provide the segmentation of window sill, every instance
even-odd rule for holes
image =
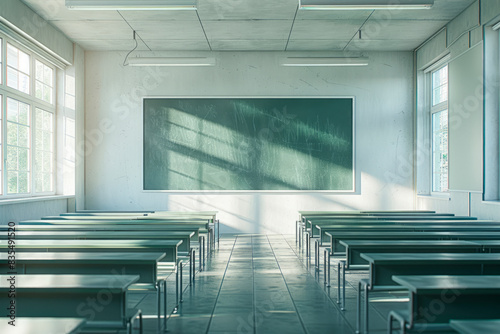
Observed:
[[[48,196],[27,197],[23,198],[4,199],[0,199],[0,206],[5,205],[15,204],[28,203],[42,201],[48,201],[66,199],[73,198],[76,196],[72,195],[50,195]]]
[[[500,200],[484,200],[483,199],[482,204],[488,205],[491,205],[500,206]]]
[[[448,201],[451,200],[450,195],[449,193],[432,193],[434,194],[418,195],[417,194],[417,198],[433,199],[438,200],[444,200]]]

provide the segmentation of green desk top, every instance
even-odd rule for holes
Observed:
[[[440,237],[444,238],[449,237],[458,237],[466,239],[474,240],[483,238],[488,239],[500,239],[500,232],[485,231],[481,232],[475,231],[453,231],[449,232],[443,231],[427,231],[423,232],[415,231],[400,231],[392,232],[388,231],[384,232],[380,231],[376,231],[372,232],[368,230],[352,232],[346,232],[342,231],[329,233],[325,231],[325,235],[339,239],[351,237],[359,237],[359,239],[395,239],[399,238],[402,239],[406,238],[411,239],[430,237]],[[496,243],[492,243],[493,246]],[[500,246],[500,243],[496,244]]]
[[[392,264],[408,264],[410,263],[414,265],[419,264],[425,265],[426,264],[433,264],[453,261],[461,264],[466,263],[479,263],[483,264],[490,263],[500,263],[500,254],[496,253],[420,253],[362,253],[361,257],[370,263],[385,264],[387,263]]]
[[[500,276],[492,275],[475,275],[471,276],[465,275],[456,276],[446,275],[419,275],[411,276],[397,275],[392,277],[393,281],[408,289],[410,292],[418,294],[421,293],[431,293],[436,292],[436,290],[446,291],[454,289],[468,291],[500,292]]]
[[[349,247],[356,246],[362,246],[381,247],[392,246],[425,247],[448,246],[478,247],[482,246],[478,243],[474,242],[458,240],[350,240],[342,241],[341,239],[340,243],[345,246]]]
[[[43,334],[68,334],[77,333],[80,328],[85,324],[86,319],[74,318],[40,318],[16,317],[15,327],[8,324],[9,319],[7,318],[0,322],[0,333],[5,334],[38,334],[43,332]]]
[[[40,275],[15,275],[15,282],[16,290],[34,291],[39,290],[45,290],[49,292],[52,290],[69,289],[79,291],[91,289],[106,289],[111,290],[126,291],[129,286],[139,280],[139,275],[49,275]],[[10,282],[6,279],[10,279],[11,275],[0,275],[0,292],[4,293],[10,289]]]
[[[204,227],[178,224],[159,225],[155,224],[135,225],[100,224],[94,224],[90,225],[84,224],[75,224],[70,223],[66,224],[25,224],[16,226],[16,231],[43,230],[53,230],[86,231],[142,231],[146,232],[153,231],[195,231],[204,230]],[[0,226],[0,231],[8,231],[8,226]]]
[[[366,222],[389,221],[389,222],[396,221],[404,222],[433,221],[475,221],[478,219],[474,217],[454,216],[371,216],[369,217],[347,217],[317,218],[309,218],[306,220],[316,224],[320,224],[324,225],[330,223],[340,223],[344,222],[349,224],[361,222]]]
[[[459,230],[472,231],[476,230],[479,231],[483,230],[492,231],[496,231],[500,230],[500,225],[455,225],[451,224],[447,225],[419,224],[408,224],[406,225],[357,225],[353,226],[345,225],[341,225],[323,226],[317,225],[316,227],[324,231],[344,231],[373,230],[397,230],[401,231],[410,230],[438,230],[461,231]]]
[[[410,210],[396,210],[394,211],[297,211],[302,215],[333,215],[354,214],[352,215],[359,214],[403,214],[401,213],[408,214],[420,214],[422,213],[435,214],[435,211],[417,210],[416,211]],[[453,215],[452,213],[448,215]]]
[[[45,262],[70,263],[80,262],[91,263],[96,263],[100,262],[109,263],[143,263],[146,261],[160,262],[166,255],[165,253],[152,253],[146,252],[142,253],[124,252],[110,252],[102,253],[80,252],[23,252],[16,254],[16,263],[21,263],[29,261]],[[8,260],[8,253],[0,253],[0,263],[6,263]]]
[[[151,219],[145,220],[146,219],[136,220],[126,220],[121,219],[119,220],[113,219],[101,220],[92,218],[94,219],[89,220],[85,219],[56,219],[52,220],[48,219],[40,220],[31,220],[23,221],[19,222],[19,225],[45,224],[50,225],[50,224],[55,225],[77,224],[84,225],[99,225],[104,224],[111,225],[133,225],[137,226],[150,225],[156,225],[160,226],[165,225],[173,225],[196,226],[205,227],[205,228],[209,225],[208,221],[192,222],[188,221],[170,220]]]
[[[149,232],[139,231],[82,231],[21,231],[16,232],[16,237],[20,239],[24,237],[28,238],[49,239],[62,239],[83,237],[91,239],[93,238],[102,239],[136,239],[172,239],[185,238],[185,240],[194,236],[195,232],[191,231],[184,232],[182,231],[153,231]],[[0,238],[3,237],[7,238],[7,232],[0,232]]]
[[[443,225],[458,226],[462,225],[473,226],[500,226],[500,222],[496,221],[484,220],[414,220],[357,220],[353,223],[348,221],[342,221],[342,220],[333,224],[332,221],[319,222],[313,221],[312,224],[319,228],[344,227],[374,226],[414,226],[412,225],[418,226]]]
[[[153,212],[74,212],[72,213],[61,213],[60,216],[87,216],[85,217],[94,216],[121,216],[126,218],[131,216],[132,217],[145,216]]]
[[[496,320],[450,320],[450,327],[456,331],[461,334],[500,334],[500,320],[494,319]]]
[[[149,240],[56,240],[58,241],[50,240],[16,240],[15,245],[16,248],[30,248],[34,247],[41,248],[89,248],[87,249],[96,248],[164,248],[172,248],[177,247],[182,244],[182,240],[157,240],[151,239]],[[8,246],[8,240],[0,240],[0,248],[6,249]]]

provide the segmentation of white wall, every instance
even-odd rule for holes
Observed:
[[[417,148],[418,152],[423,152],[415,162],[417,170],[418,186],[417,208],[455,213],[457,215],[470,215],[483,219],[500,220],[500,209],[498,177],[499,164],[498,159],[498,77],[494,75],[498,69],[498,32],[493,32],[491,26],[500,21],[500,0],[477,1],[444,28],[442,32],[430,39],[416,52],[419,79],[423,76],[422,70],[444,55],[449,54],[450,63],[459,62],[464,59],[470,62],[475,74],[469,74],[466,88],[457,96],[450,95],[450,111],[454,108],[459,111],[458,118],[450,113],[450,135],[449,139],[450,155],[450,170],[455,160],[455,170],[460,173],[450,174],[450,189],[449,196],[429,196],[430,190],[428,150]],[[428,133],[429,120],[426,119],[425,88],[421,83],[417,89],[419,103],[417,107],[418,119],[419,147],[423,146],[425,137]],[[449,71],[459,71],[464,73],[470,69],[461,63],[460,66],[450,66]],[[457,73],[450,73],[450,85],[459,85],[463,86],[463,82],[456,82],[451,80]],[[469,127],[473,125],[474,129],[462,129],[457,126],[458,122]],[[451,35],[461,37],[450,39]],[[465,184],[464,180],[473,183]],[[468,25],[463,22],[475,23]]]
[[[279,59],[291,53],[256,52],[242,53],[235,52],[215,53],[219,65],[208,68],[154,68],[122,67],[125,53],[111,52],[85,52],[85,113],[85,205],[87,209],[130,210],[218,210],[224,232],[294,233],[294,222],[297,217],[297,210],[388,209],[413,209],[413,202],[413,94],[413,55],[409,52],[366,53],[370,60],[369,67],[351,68],[292,68],[279,66]],[[276,194],[267,192],[221,193],[154,193],[142,191],[142,98],[146,96],[356,96],[355,120],[356,150],[356,194],[298,193]]]

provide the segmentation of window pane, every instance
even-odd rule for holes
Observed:
[[[18,193],[18,177],[17,172],[9,171],[8,174],[8,192],[9,194],[13,194]]]
[[[440,69],[432,73],[432,105],[434,106],[439,104],[448,100],[448,68],[449,67],[445,66]]]
[[[16,89],[27,94],[31,93],[30,92],[30,56],[26,53],[15,47],[9,44],[8,43],[7,62],[7,85],[12,88]]]
[[[434,192],[444,192],[448,190],[448,111],[446,110],[432,114],[432,124],[433,134],[432,141],[433,155],[432,153],[433,160],[432,164],[433,182],[432,187]]]
[[[35,159],[36,179],[36,185],[35,192],[49,192],[53,191],[53,160],[54,156],[53,151],[53,145],[54,137],[53,130],[53,114],[47,111],[37,108],[36,111],[36,116],[37,128],[35,137],[36,147]]]
[[[29,173],[23,172],[19,172],[19,193],[28,193],[29,191]]]
[[[36,91],[35,95],[36,97],[49,103],[52,103],[53,85],[53,73],[54,73],[53,69],[43,63],[39,61],[36,61]]]
[[[24,193],[29,193],[30,163],[30,105],[10,98],[8,98],[7,105],[7,168],[8,190],[9,194]]]

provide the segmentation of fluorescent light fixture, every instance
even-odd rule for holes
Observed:
[[[368,58],[362,57],[288,57],[281,62],[281,66],[303,67],[328,66],[368,66]]]
[[[173,66],[171,67],[180,66],[215,66],[215,58],[209,57],[134,57],[128,59],[128,66]]]
[[[65,4],[68,9],[79,10],[197,10],[197,0],[66,0]]]
[[[396,10],[399,9],[428,9],[433,6],[435,0],[299,0],[299,9],[314,10],[363,10],[386,9]]]

